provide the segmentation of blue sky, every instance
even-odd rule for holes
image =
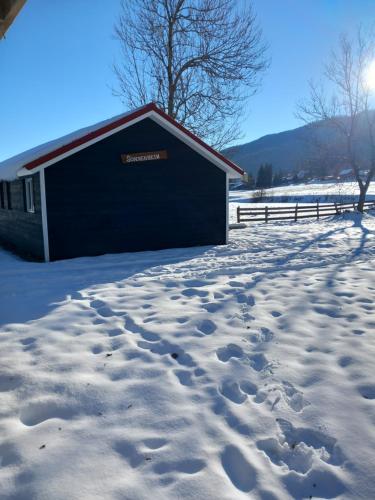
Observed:
[[[0,84],[1,106],[0,135],[0,161],[24,150],[124,111],[120,100],[112,95],[111,88],[115,83],[111,65],[119,55],[118,43],[113,37],[113,26],[119,11],[120,0],[27,0],[26,4],[8,32],[5,40],[0,41]],[[375,0],[253,0],[254,6],[270,47],[271,65],[264,79],[262,89],[249,103],[243,128],[244,136],[240,142],[246,142],[264,135],[300,126],[294,115],[296,101],[307,95],[307,80],[320,72],[322,63],[342,30],[352,31],[359,22],[366,24],[375,21]]]

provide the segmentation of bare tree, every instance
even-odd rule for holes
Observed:
[[[330,138],[320,139],[327,149],[330,140],[336,141],[335,148],[340,151],[337,158],[349,165],[358,184],[360,193],[358,201],[358,211],[363,212],[366,195],[369,185],[375,174],[375,139],[374,135],[375,113],[371,108],[371,104],[375,87],[375,80],[368,77],[370,68],[374,68],[375,44],[374,32],[366,33],[360,26],[355,36],[351,37],[344,34],[340,38],[337,50],[332,52],[330,59],[324,68],[323,81],[318,85],[310,81],[310,97],[305,101],[299,104],[297,114],[302,120],[316,128],[317,132],[323,127],[326,134],[330,127],[334,133]]]
[[[119,86],[114,93],[122,98],[125,105],[132,108],[153,101],[169,115],[214,146],[221,148],[240,136],[240,119],[243,114],[244,103],[259,87],[262,73],[268,65],[263,37],[249,0],[243,8],[239,9],[237,0],[122,0],[120,16],[115,27],[115,34],[121,44],[122,54],[121,62],[114,67]]]

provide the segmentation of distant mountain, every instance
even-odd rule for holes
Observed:
[[[320,163],[325,162],[329,173],[333,173],[338,168],[342,168],[345,164],[343,153],[346,149],[343,142],[344,138],[327,122],[322,121],[315,124],[317,126],[305,125],[295,129],[264,136],[254,141],[226,149],[221,152],[240,166],[246,171],[254,175],[262,163],[272,163],[274,171],[291,172],[305,168],[310,159]],[[359,117],[359,125],[356,143],[356,155],[363,163],[366,168],[370,155],[367,120],[364,115]],[[343,126],[348,126],[349,122],[347,117],[340,117]],[[375,121],[375,111],[371,111],[373,120]]]
[[[266,135],[254,141],[244,144],[228,148],[223,151],[224,155],[236,163],[249,173],[255,174],[262,163],[272,163],[274,170],[280,170],[284,172],[290,172],[298,168],[302,168],[304,160],[312,154],[314,145],[312,144],[313,132],[309,126],[304,126],[291,130],[275,134]]]
[[[320,164],[325,163],[327,174],[331,174],[348,164],[344,160],[346,148],[345,143],[345,137],[341,134],[327,122],[322,121],[312,125],[305,125],[301,127],[276,134],[266,135],[255,141],[225,149],[222,153],[245,170],[254,175],[262,163],[272,163],[273,171],[291,172],[305,169],[309,163]],[[371,155],[371,145],[369,139],[369,133],[368,123],[365,115],[359,115],[358,120],[357,138],[354,145],[355,155],[364,168],[368,168]],[[349,128],[349,121],[347,117],[340,117],[342,126]],[[370,119],[375,123],[375,111],[371,111]]]

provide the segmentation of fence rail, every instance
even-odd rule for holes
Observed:
[[[275,221],[292,220],[296,221],[303,218],[314,218],[318,219],[323,216],[328,216],[341,214],[343,212],[356,210],[358,203],[342,203],[320,204],[317,202],[316,204],[306,205],[299,205],[298,202],[295,206],[281,207],[283,206],[273,207],[267,206],[260,208],[237,207],[237,223],[265,221],[267,223],[270,221]],[[363,209],[368,210],[375,207],[375,200],[373,201],[366,201]]]

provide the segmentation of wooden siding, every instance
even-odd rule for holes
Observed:
[[[11,249],[23,256],[39,260],[44,259],[43,241],[41,212],[39,174],[33,174],[33,180],[35,213],[29,213],[25,211],[25,206],[23,180],[19,179],[8,183],[11,199],[11,209],[8,209],[8,201],[6,193],[4,201],[5,208],[0,208],[0,242],[3,246]],[[0,186],[3,188],[5,183]]]
[[[215,244],[224,244],[226,237],[226,174],[150,119],[146,119],[129,128],[111,136],[45,169],[47,212],[51,260],[87,255]],[[157,150],[167,150],[169,159],[122,164],[121,154]]]

